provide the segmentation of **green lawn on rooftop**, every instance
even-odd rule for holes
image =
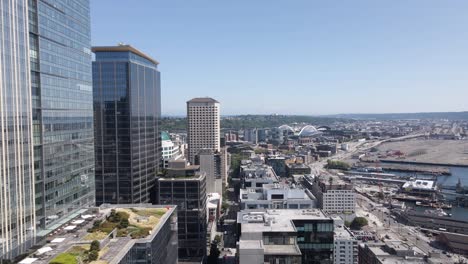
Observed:
[[[50,264],[76,264],[78,263],[77,259],[77,255],[69,253],[62,253],[58,255],[55,258],[50,261]]]

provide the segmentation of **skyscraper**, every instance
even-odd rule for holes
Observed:
[[[28,10],[27,0],[8,1],[0,0],[2,18],[0,22],[0,137],[0,259],[11,259],[24,252],[33,243],[36,231],[35,226],[34,180],[32,133],[32,121],[31,104],[29,59],[27,22]]]
[[[93,79],[95,130],[96,182],[96,201],[98,205],[104,203],[146,203],[150,201],[150,191],[155,181],[161,157],[161,147],[159,125],[161,110],[160,75],[157,68],[158,62],[128,44],[108,47],[92,47],[97,59],[93,62]]]
[[[49,0],[28,0],[29,45],[32,103],[33,131],[36,204],[36,217],[41,229],[37,236],[44,236],[55,227],[54,223],[78,213],[80,208],[94,204],[94,151],[92,97],[92,81],[90,39],[90,13],[89,0],[69,0],[65,1]]]
[[[195,156],[198,155],[201,149],[210,149],[214,152],[220,152],[220,103],[214,99],[206,97],[207,98],[195,98],[187,102],[187,122],[188,144],[188,156],[189,160],[193,165],[195,162]]]

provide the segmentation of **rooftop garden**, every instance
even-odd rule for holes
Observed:
[[[89,264],[106,263],[103,261],[99,261],[99,258],[106,253],[108,249],[107,247],[100,249],[100,243],[95,239],[91,244],[83,245],[79,245],[71,247],[68,251],[57,255],[57,256],[49,262],[52,264],[70,264],[89,263]]]
[[[111,232],[115,229],[117,229],[117,237],[124,237],[129,236],[133,239],[143,238],[148,236],[153,228],[158,224],[161,217],[167,212],[167,208],[146,208],[142,209],[136,208],[123,208],[119,209],[112,209],[110,213],[106,218],[105,221],[97,220],[94,222],[93,227],[88,230],[89,234],[85,236],[85,240],[97,239],[98,240],[103,239]]]

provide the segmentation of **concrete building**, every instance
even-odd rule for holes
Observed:
[[[240,168],[241,184],[243,188],[251,188],[262,189],[264,184],[270,184],[280,182],[278,177],[270,166],[263,164],[253,163],[249,163],[251,164],[241,165]]]
[[[226,187],[230,184],[229,183],[228,179],[231,161],[231,155],[228,151],[228,147],[222,147],[221,150],[220,154],[221,156],[221,173],[222,185]]]
[[[1,131],[0,148],[0,260],[13,259],[27,250],[33,244],[36,233],[35,195],[34,191],[35,179],[33,148],[33,127],[32,98],[30,90],[30,82],[31,78],[29,65],[28,32],[28,1],[24,0],[16,1],[1,1],[2,6],[1,10],[2,18],[0,25],[0,38],[2,42],[0,46],[0,113],[1,117],[0,126]]]
[[[342,216],[347,215],[355,215],[356,199],[356,195],[354,191],[353,185],[345,182],[337,178],[333,178],[333,180],[326,179],[325,177],[315,177],[311,175],[305,175],[303,179],[304,186],[308,188],[317,199],[319,208],[323,209],[324,212],[331,214],[338,214]]]
[[[248,188],[240,190],[240,208],[243,209],[311,209],[316,207],[315,197],[311,194],[309,190],[285,184],[277,183],[272,184],[263,184],[262,188]]]
[[[169,161],[174,160],[176,160],[183,157],[182,148],[181,150],[182,146],[177,141],[175,142],[173,141],[168,133],[162,130],[161,135],[161,140],[162,158],[161,167],[166,169],[169,165]]]
[[[215,153],[210,149],[201,149],[195,158],[195,164],[200,166],[200,171],[206,175],[207,189],[206,187],[207,193],[217,193],[222,194],[222,181],[223,167],[224,163],[221,159],[226,158],[220,153]]]
[[[351,231],[344,225],[344,220],[339,217],[333,217],[335,226],[334,231],[334,257],[333,255],[334,264],[358,264],[358,242]]]
[[[239,263],[259,264],[268,263],[284,263],[297,264],[301,263],[324,264],[329,264],[333,263],[333,250],[334,246],[333,239],[334,230],[333,219],[324,215],[320,210],[316,209],[301,210],[299,209],[283,209],[281,210],[244,210],[238,213],[237,217],[239,241],[237,251]]]
[[[359,245],[359,252],[358,256],[360,264],[386,264],[409,263],[415,264],[432,263],[439,263],[437,262],[428,262],[424,257],[424,253],[417,248],[413,247],[402,241],[398,240],[388,240],[384,242],[372,242],[364,243]]]
[[[165,178],[159,178],[156,185],[155,198],[157,204],[177,205],[178,223],[179,250],[178,254],[180,261],[203,262],[206,255],[207,223],[207,205],[206,178],[203,172],[201,173],[198,165],[188,165],[185,160],[171,161]]]
[[[40,248],[29,257],[19,263],[45,264],[57,261],[56,257],[66,255],[70,258],[74,258],[75,263],[80,263],[85,257],[85,250],[79,250],[85,245],[89,245],[94,239],[100,242],[99,258],[96,262],[114,264],[148,263],[155,264],[178,264],[177,251],[178,247],[177,236],[177,214],[175,206],[163,206],[148,204],[113,205],[105,204],[97,208],[84,209],[82,214],[63,223],[64,228],[54,230],[54,234],[47,239],[47,243]],[[121,227],[122,220],[118,220],[119,226],[108,232],[101,232],[108,227],[117,225],[116,215],[127,220],[133,227]],[[140,234],[135,233],[135,227],[141,228]],[[75,250],[75,254],[66,254],[71,251]],[[97,226],[93,223],[101,222]],[[68,263],[73,263],[69,258]]]
[[[210,149],[215,153],[220,152],[220,103],[214,99],[206,97],[207,98],[196,98],[192,99],[187,102],[187,122],[188,144],[188,158],[190,163],[195,164],[195,156],[199,153],[201,149]]]
[[[134,203],[145,203],[150,201],[150,190],[155,182],[155,176],[160,169],[161,155],[161,147],[159,127],[159,121],[161,117],[161,102],[160,73],[157,67],[159,62],[129,45],[120,45],[116,46],[93,47],[92,51],[96,54],[93,64],[94,123],[95,131],[96,183],[96,204],[109,203],[117,204]]]

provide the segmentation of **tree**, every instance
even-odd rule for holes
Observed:
[[[356,217],[351,223],[350,228],[355,230],[359,230],[363,227],[369,224],[366,218],[362,217]]]
[[[100,249],[100,242],[96,240],[92,241],[92,242],[90,246],[90,251],[99,251]]]
[[[220,250],[218,249],[218,245],[214,240],[211,244],[210,251],[210,255],[208,257],[208,264],[217,264],[219,256],[220,256]]]

